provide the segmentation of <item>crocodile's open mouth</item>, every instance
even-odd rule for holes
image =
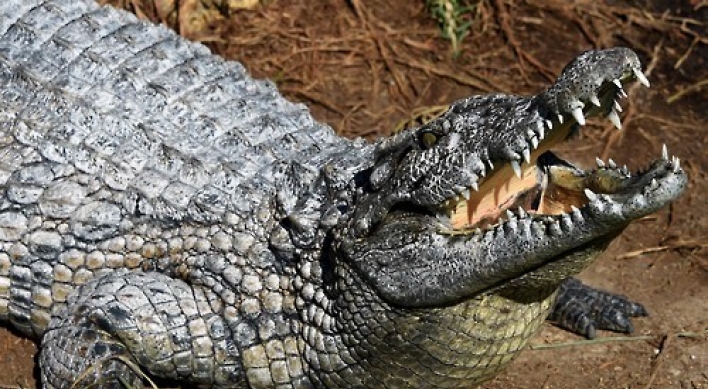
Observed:
[[[568,213],[585,205],[589,200],[588,193],[612,194],[621,189],[632,176],[626,168],[617,168],[611,161],[609,164],[590,171],[584,171],[569,164],[548,151],[536,158],[534,163],[527,166],[519,177],[498,172],[489,180],[484,182],[479,191],[471,195],[469,200],[460,198],[448,204],[448,214],[453,229],[459,230],[479,227],[483,228],[497,223],[505,213],[512,212],[549,215]]]
[[[604,83],[600,88],[597,96],[586,102],[570,115],[546,122],[549,129],[547,136],[525,151],[524,162],[513,160],[500,163],[483,180],[454,198],[447,200],[444,204],[452,229],[457,231],[488,227],[499,223],[505,214],[515,213],[545,215],[555,215],[568,213],[587,204],[595,194],[613,194],[625,188],[633,177],[626,167],[618,168],[611,159],[607,164],[598,159],[598,168],[585,171],[562,160],[548,150],[565,140],[577,125],[585,125],[585,116],[605,115],[616,127],[621,128],[618,113],[622,109],[616,99],[626,96],[621,83],[635,78],[648,87],[648,82],[642,73],[628,73],[620,80]],[[664,159],[668,157],[664,150]]]

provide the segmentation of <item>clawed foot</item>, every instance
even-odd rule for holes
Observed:
[[[551,321],[562,327],[591,339],[595,338],[597,329],[628,333],[632,333],[634,329],[631,321],[631,317],[648,316],[647,310],[640,304],[634,303],[623,296],[595,289],[583,284],[579,280],[570,278],[561,284],[556,302],[549,317]]]

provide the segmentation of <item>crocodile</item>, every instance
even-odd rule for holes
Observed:
[[[468,97],[452,103],[447,112],[426,124],[379,140],[345,139],[312,118],[306,106],[283,99],[272,82],[252,79],[241,64],[228,61],[162,27],[139,20],[131,14],[85,0],[6,0],[0,3],[0,322],[40,342],[39,371],[42,388],[141,387],[154,379],[212,388],[463,388],[488,380],[514,359],[547,318],[591,338],[597,329],[632,331],[631,317],[647,314],[643,307],[621,296],[589,287],[572,277],[588,266],[629,223],[661,209],[679,196],[688,182],[679,160],[666,150],[644,170],[633,172],[608,160],[586,170],[556,156],[551,150],[585,125],[586,117],[604,116],[620,128],[618,101],[631,81],[649,86],[637,55],[627,47],[583,52],[567,65],[553,84],[532,97],[497,94]]]

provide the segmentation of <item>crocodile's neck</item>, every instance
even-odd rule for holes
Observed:
[[[519,280],[516,285],[524,296],[516,295],[520,291],[493,290],[454,304],[431,308],[405,308],[388,303],[346,262],[332,262],[333,258],[325,252],[323,256],[303,256],[298,263],[293,282],[299,319],[296,324],[304,359],[308,366],[311,379],[323,386],[332,387],[350,387],[360,384],[364,387],[378,387],[382,381],[399,388],[466,388],[473,382],[480,382],[491,377],[511,362],[537,331],[547,316],[555,297],[555,286],[560,280],[539,283],[535,280]]]

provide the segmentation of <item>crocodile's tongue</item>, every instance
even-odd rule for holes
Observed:
[[[508,172],[503,170],[486,180],[477,192],[473,193],[468,201],[460,201],[450,210],[449,215],[453,229],[463,229],[487,226],[491,224],[496,224],[506,210],[521,207],[528,213],[543,214],[559,214],[571,211],[571,206],[579,207],[586,203],[587,199],[583,192],[586,179],[584,173],[561,160],[550,152],[546,152],[536,158],[536,163],[522,165],[522,174],[518,178],[509,167]]]

